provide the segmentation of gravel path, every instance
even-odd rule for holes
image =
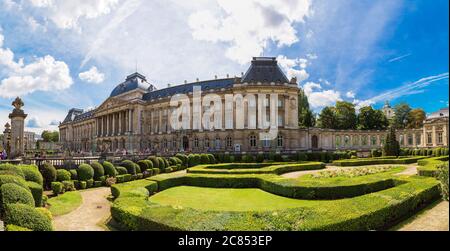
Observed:
[[[286,173],[281,175],[282,177],[289,178],[297,178],[306,175],[316,173],[323,171],[329,171],[340,170],[351,169],[368,167],[381,166],[404,166],[409,167],[404,171],[398,174],[398,175],[402,174],[407,175],[413,175],[417,173],[417,168],[416,164],[410,165],[399,165],[387,164],[383,164],[381,165],[368,165],[362,166],[346,167],[327,165],[325,169],[315,170],[299,171]]]
[[[106,198],[110,193],[110,188],[104,187],[101,188],[91,189],[83,191],[81,193],[83,201],[80,207],[73,211],[65,215],[55,217],[53,223],[56,231],[105,231],[106,229],[98,225],[102,221],[107,219],[110,215],[110,202]]]
[[[396,230],[399,231],[449,231],[449,201],[442,201],[432,205],[416,215],[407,220],[399,226]]]

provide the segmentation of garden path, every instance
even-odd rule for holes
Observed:
[[[407,175],[413,175],[417,173],[417,168],[416,164],[408,165],[398,165],[388,164],[385,164],[381,165],[367,165],[363,166],[345,167],[329,165],[327,165],[325,169],[315,170],[299,171],[286,173],[281,175],[282,177],[289,178],[297,178],[305,175],[317,173],[323,171],[328,171],[341,170],[359,168],[367,167],[382,166],[406,166],[407,168],[406,170],[401,172],[402,173],[398,173],[399,176],[400,174]]]
[[[53,223],[56,231],[105,231],[106,229],[100,226],[102,220],[106,220],[110,215],[110,203],[106,198],[110,193],[110,188],[106,187],[92,189],[80,191],[83,201],[80,207],[67,214],[55,217]]]
[[[401,224],[394,230],[403,231],[449,231],[449,201],[441,201],[428,207],[421,212],[412,217]]]

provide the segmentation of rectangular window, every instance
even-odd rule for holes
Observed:
[[[278,116],[278,126],[283,126],[283,116],[284,115],[280,114]]]
[[[427,133],[427,144],[432,144],[432,133]]]
[[[438,143],[441,144],[442,144],[443,140],[443,133],[442,132],[438,132]]]
[[[416,134],[416,145],[420,145],[421,143],[421,135],[420,134]]]

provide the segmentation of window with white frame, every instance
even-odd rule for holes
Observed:
[[[264,136],[263,140],[262,144],[263,142],[263,147],[268,148],[271,146],[271,141],[268,136]]]
[[[232,138],[231,136],[227,136],[226,139],[226,147],[231,148],[233,143]]]
[[[194,147],[198,148],[199,146],[199,139],[198,138],[194,138]]]
[[[221,140],[218,136],[215,140],[215,149],[220,149],[221,147]]]
[[[251,135],[249,138],[249,143],[251,147],[256,147],[257,143],[256,142],[256,137],[255,135]]]
[[[277,147],[283,147],[284,143],[283,140],[283,136],[282,135],[278,135],[277,138]]]

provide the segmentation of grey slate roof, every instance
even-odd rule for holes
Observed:
[[[129,75],[124,82],[116,86],[111,93],[110,96],[111,97],[117,96],[124,93],[137,89],[147,90],[152,86],[146,81],[146,77],[136,72],[136,73]]]
[[[74,120],[76,116],[80,115],[84,112],[83,111],[82,109],[71,108],[73,109],[70,109],[63,122],[64,123],[70,122]]]
[[[234,78],[228,78],[224,79],[221,79],[190,83],[171,87],[159,90],[152,91],[147,93],[143,95],[143,100],[148,101],[175,95],[176,94],[186,94],[193,91],[193,86],[200,86],[202,91],[208,91],[212,89],[231,88],[234,83]]]
[[[274,82],[289,83],[289,81],[283,72],[278,65],[276,58],[272,57],[254,57],[251,63],[250,67],[243,77],[241,82]]]

